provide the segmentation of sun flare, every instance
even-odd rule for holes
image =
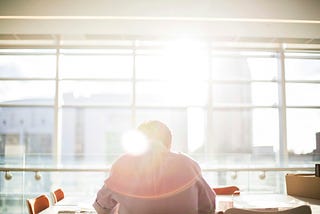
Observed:
[[[135,130],[131,130],[123,134],[122,139],[122,146],[125,151],[126,152],[133,155],[140,155],[144,153],[148,150],[148,142],[146,138],[141,132]]]

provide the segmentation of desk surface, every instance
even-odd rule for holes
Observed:
[[[313,214],[320,213],[320,200],[313,199],[300,197],[296,197],[283,194],[278,194],[241,192],[240,196],[217,196],[217,207],[216,211],[224,211],[228,208],[233,206],[239,208],[278,208],[281,210],[306,204],[310,206]],[[41,212],[41,214],[57,214],[59,213],[64,214],[60,211],[66,211],[65,214],[77,213],[78,214],[92,214],[96,213],[92,205],[91,199],[79,198],[75,198],[71,199],[65,199],[53,206]]]
[[[223,211],[233,206],[239,208],[256,208],[260,209],[267,208],[276,208],[282,210],[294,207],[301,205],[308,205],[312,208],[312,213],[320,213],[320,200],[300,197],[296,197],[283,194],[256,193],[251,193],[241,192],[240,196],[217,196],[217,211]]]
[[[93,199],[85,197],[66,197],[66,198],[60,201],[54,205],[49,207],[49,208],[41,212],[41,214],[90,214],[96,214],[96,212],[93,207],[92,205],[93,201]]]

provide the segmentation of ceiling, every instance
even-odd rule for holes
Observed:
[[[246,42],[282,43],[319,44],[320,38],[320,1],[314,0],[203,0],[164,0],[160,1],[142,0],[81,0],[73,1],[57,0],[53,1],[49,0],[0,0],[0,39],[5,41],[14,40],[54,40],[58,38],[68,40],[74,39],[79,40],[132,39],[187,38],[204,38],[217,41]]]

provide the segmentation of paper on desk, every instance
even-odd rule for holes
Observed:
[[[57,214],[96,214],[96,211],[92,210],[79,210],[81,211],[77,210],[78,211],[70,210],[61,210],[57,212],[59,213]]]
[[[74,214],[79,213],[79,211],[71,210],[60,210],[59,209],[58,214]]]

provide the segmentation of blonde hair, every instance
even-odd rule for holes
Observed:
[[[138,130],[143,133],[147,137],[150,142],[151,143],[155,143],[159,142],[168,149],[172,148],[171,147],[172,136],[171,132],[167,126],[163,123],[159,121],[155,120],[151,120],[143,123],[138,126]]]

